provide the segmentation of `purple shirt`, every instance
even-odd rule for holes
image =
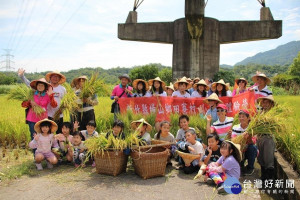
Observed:
[[[222,155],[218,160],[217,163],[221,165],[221,166],[227,170],[225,170],[226,176],[234,177],[238,179],[240,178],[240,166],[238,162],[236,160],[231,154],[230,156],[225,159]]]
[[[123,91],[126,89],[124,88],[123,88],[121,84],[117,85],[116,85],[113,90],[111,95],[111,99],[113,99],[115,95],[116,96],[117,96],[121,98],[124,97],[131,97],[131,96],[130,94],[126,94],[126,92]],[[126,88],[131,91],[133,90],[133,88],[129,86]],[[125,93],[123,94],[121,93],[123,93],[124,92]],[[121,94],[122,94],[122,96],[120,96]]]

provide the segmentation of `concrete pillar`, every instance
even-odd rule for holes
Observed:
[[[260,20],[263,21],[270,20],[274,20],[271,12],[269,8],[270,7],[262,7],[260,10]]]

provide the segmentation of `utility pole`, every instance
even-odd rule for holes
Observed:
[[[12,50],[8,49],[2,49],[7,53],[3,55],[0,56],[3,57],[5,56],[6,57],[5,60],[1,61],[1,63],[5,62],[5,64],[6,62],[5,67],[1,67],[0,69],[5,69],[5,71],[12,71],[14,69],[11,65],[11,63],[15,63],[11,60],[11,56],[13,58],[14,56],[10,54],[10,51]]]

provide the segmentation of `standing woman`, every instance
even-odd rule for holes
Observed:
[[[246,87],[248,83],[246,79],[244,78],[238,78],[240,79],[235,79],[235,83],[239,86],[237,88],[233,90],[232,96],[234,96],[240,94],[241,94],[247,91]]]
[[[28,121],[29,129],[31,134],[31,138],[33,141],[33,135],[35,132],[34,127],[36,123],[37,122],[44,119],[48,117],[47,106],[50,104],[53,108],[57,107],[57,103],[54,98],[54,94],[52,92],[51,94],[47,93],[49,87],[53,87],[44,79],[46,78],[40,78],[42,79],[35,80],[31,82],[30,83],[31,88],[35,90],[33,98],[34,99],[29,102],[30,103],[29,110],[26,119],[27,123]],[[33,106],[39,106],[45,111],[37,115],[33,110]]]
[[[201,80],[193,85],[194,89],[193,93],[192,93],[191,97],[207,97],[207,92],[209,89],[209,87],[203,79],[201,79]]]
[[[132,85],[136,92],[133,95],[133,97],[143,97],[145,96],[147,91],[149,90],[149,86],[147,82],[145,80],[141,79],[137,79],[133,81]]]
[[[230,97],[231,96],[230,92],[231,93],[229,90],[229,86],[225,84],[224,80],[222,79],[217,82],[214,82],[212,85],[212,90],[215,91],[215,92],[219,97],[228,96]]]
[[[117,118],[117,114],[120,113],[120,107],[119,109],[118,99],[121,98],[131,97],[133,93],[132,92],[133,88],[127,85],[131,82],[131,81],[130,77],[126,74],[122,74],[124,75],[118,77],[121,82],[121,83],[115,86],[113,90],[111,95],[111,99],[115,101],[113,102],[111,112],[114,113],[114,119],[116,122]]]
[[[165,91],[164,92],[165,88],[165,84],[166,85],[164,81],[163,81],[158,77],[154,78],[156,79],[150,79],[148,82],[150,87],[151,86],[152,86],[150,90],[148,91],[146,95],[147,97],[154,96],[162,96],[166,97],[167,95]]]
[[[79,108],[77,111],[77,118],[76,120],[79,124],[79,130],[85,130],[87,125],[89,121],[95,121],[95,117],[94,108],[93,106],[97,105],[98,103],[97,95],[95,93],[94,95],[87,98],[80,99],[78,98],[77,101],[78,106],[79,104]],[[87,76],[81,76],[79,77],[74,79],[72,82],[74,81],[75,85],[79,86],[78,87],[78,89],[76,88],[75,92],[76,96],[79,97],[79,96],[84,85],[87,80]]]

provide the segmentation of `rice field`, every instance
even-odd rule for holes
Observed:
[[[0,147],[10,149],[27,148],[27,145],[30,140],[30,136],[28,126],[25,122],[25,113],[24,108],[21,107],[21,102],[16,100],[7,100],[7,96],[0,95],[0,102],[1,108],[0,113]],[[288,133],[284,133],[279,137],[277,139],[277,144],[278,148],[293,165],[297,166],[298,172],[300,167],[300,128],[299,124],[300,120],[300,96],[277,96],[275,98],[278,103],[288,103],[291,107],[293,111],[290,122],[296,127],[294,132]],[[99,104],[95,108],[96,121],[97,125],[97,130],[99,133],[103,132],[105,133],[110,130],[113,123],[113,116],[110,112],[112,100],[108,97],[99,97]],[[126,115],[119,117],[125,124],[125,134],[132,130],[130,128],[130,122],[144,117],[148,122],[154,126],[155,121],[155,114],[147,115],[149,116],[135,115],[129,111]],[[198,135],[205,143],[205,133],[206,121],[197,116],[190,116],[190,126],[196,128]],[[179,128],[178,125],[178,117],[180,116],[174,114],[170,117],[172,126],[171,129],[171,133],[175,136]],[[152,137],[156,132],[154,127],[150,133]]]

